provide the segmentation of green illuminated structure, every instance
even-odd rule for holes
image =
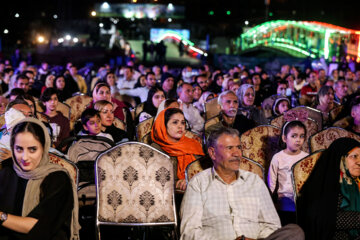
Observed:
[[[300,57],[309,57],[313,58],[324,57],[326,60],[333,56],[339,58],[343,56],[353,58],[360,62],[360,50],[359,39],[360,31],[345,28],[326,23],[305,21],[274,20],[266,22],[250,29],[241,35],[239,43],[242,51],[262,47],[278,49],[284,51],[293,56]]]

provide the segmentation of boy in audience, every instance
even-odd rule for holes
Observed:
[[[81,131],[80,135],[86,135],[99,136],[108,138],[113,141],[113,139],[111,135],[106,133],[101,132],[102,125],[99,113],[97,110],[90,108],[84,111],[81,116],[81,120],[83,128],[82,133]]]

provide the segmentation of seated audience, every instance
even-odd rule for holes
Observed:
[[[328,240],[329,239],[358,239],[360,235],[360,193],[359,189],[360,163],[360,143],[354,139],[344,138],[339,138],[332,143],[321,155],[312,171],[310,175],[300,190],[296,203],[297,209],[297,217],[298,223],[304,231],[306,239]]]
[[[257,125],[266,124],[267,124],[267,120],[262,110],[260,110],[254,105],[255,95],[255,90],[253,85],[247,84],[242,84],[240,88],[238,89],[236,94],[238,98],[239,102],[239,108],[238,112],[242,114],[249,119],[255,121]]]
[[[58,99],[60,102],[64,102],[64,101],[72,96],[70,92],[68,89],[69,86],[66,86],[65,77],[62,75],[57,75],[54,81],[54,88],[57,90],[58,94]],[[68,88],[65,88],[66,87]]]
[[[194,107],[192,103],[193,101],[193,88],[191,84],[187,83],[184,83],[177,88],[177,93],[179,97],[178,101],[182,103],[182,109],[185,117],[189,124],[192,131],[198,134],[202,134],[202,133],[204,126],[204,120],[201,116],[200,113],[197,108]]]
[[[199,111],[202,116],[204,115],[205,108],[204,107],[206,102],[214,98],[215,96],[215,94],[211,92],[207,91],[205,92],[203,92],[201,96],[198,100],[199,101],[194,102],[193,104]]]
[[[335,82],[334,87],[335,94],[334,96],[334,100],[336,103],[344,105],[345,101],[346,101],[346,97],[348,94],[348,87],[346,82],[344,78],[339,78],[339,80]]]
[[[83,130],[78,134],[81,135],[85,135],[98,136],[105,137],[111,140],[111,141],[115,141],[114,140],[110,134],[102,132],[102,127],[100,115],[98,111],[94,109],[90,108],[88,108],[82,113],[81,117],[81,121],[83,128]]]
[[[170,156],[174,158],[173,160],[174,168],[177,172],[176,176],[176,188],[182,190],[186,190],[185,171],[187,165],[196,160],[196,156],[200,156],[204,155],[201,144],[197,141],[193,139],[189,138],[185,136],[186,131],[185,126],[186,124],[183,112],[177,108],[167,108],[161,112],[155,121],[152,128],[151,135],[152,141],[155,143],[151,144],[156,148],[160,149]]]
[[[282,225],[296,222],[295,205],[294,193],[292,185],[291,170],[292,165],[309,154],[301,150],[302,147],[305,141],[306,133],[306,127],[301,121],[293,120],[288,122],[283,125],[280,140],[280,146],[285,149],[275,154],[272,159],[270,164],[268,176],[268,186],[274,198],[276,207],[281,220]]]
[[[162,74],[161,79],[161,86],[164,91],[166,99],[167,98],[176,98],[176,88],[174,76],[169,73],[166,72]]]
[[[241,134],[252,128],[256,126],[256,124],[253,120],[246,118],[243,114],[238,114],[238,110],[239,104],[238,99],[235,93],[230,90],[223,92],[219,95],[218,100],[218,104],[220,105],[221,111],[219,118],[219,122],[210,126],[205,130],[205,134],[206,138],[211,134],[211,132],[215,131],[223,127],[230,127],[238,130],[240,134]]]
[[[60,111],[57,111],[57,107],[59,102],[57,92],[55,88],[47,88],[42,94],[40,98],[40,100],[44,106],[45,108],[44,114],[46,115],[49,121],[52,131],[52,143],[54,144],[55,148],[65,139],[70,136],[70,124],[69,119],[64,116]]]
[[[208,148],[208,152],[214,164],[214,166],[203,171],[195,175],[190,181],[182,201],[180,213],[181,221],[180,231],[182,240],[195,239],[220,239],[224,240],[257,239],[305,239],[302,231],[296,224],[291,224],[281,228],[280,221],[267,188],[263,180],[255,174],[240,169],[241,149],[241,145],[238,131],[230,128],[223,128],[212,133],[207,142]]]
[[[139,118],[137,122],[139,122],[139,123],[149,118],[154,117],[156,116],[157,110],[159,106],[165,99],[164,91],[161,88],[154,86],[149,91],[148,95],[147,100],[144,104],[144,106],[143,111],[139,114]]]
[[[69,175],[65,168],[49,162],[49,149],[51,141],[46,128],[39,120],[32,118],[26,118],[14,126],[11,136],[11,148],[13,159],[2,163],[3,167],[0,171],[0,238],[11,239],[79,239],[78,206],[78,200],[76,188],[74,181]]]
[[[110,134],[114,140],[115,143],[122,141],[127,141],[128,139],[127,133],[125,131],[114,126],[114,116],[113,105],[112,103],[105,100],[100,100],[95,103],[94,108],[95,109],[99,112],[101,120],[102,127],[101,131],[105,133]]]
[[[333,108],[337,106],[334,101],[334,92],[333,88],[325,85],[321,87],[317,95],[315,102],[316,109],[320,110],[322,113],[323,119],[323,123],[325,126],[329,124],[329,113]]]
[[[276,117],[282,114],[288,110],[289,110],[290,106],[290,102],[288,98],[286,97],[280,97],[276,99],[275,99],[274,103],[272,107],[272,113],[273,117]]]
[[[195,102],[199,100],[203,92],[199,85],[197,83],[193,83],[192,85],[193,89],[193,101]]]

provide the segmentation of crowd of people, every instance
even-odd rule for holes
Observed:
[[[28,65],[24,60],[14,67],[9,60],[0,63],[0,114],[4,115],[5,122],[0,132],[0,239],[78,239],[80,226],[78,220],[78,200],[75,186],[64,169],[49,163],[48,156],[49,148],[68,154],[61,143],[72,136],[87,135],[103,137],[115,144],[139,139],[134,128],[144,121],[153,118],[150,145],[170,156],[174,166],[177,209],[179,213],[181,239],[360,239],[360,142],[348,139],[337,139],[322,155],[296,200],[294,196],[291,179],[291,166],[309,154],[301,150],[306,138],[307,130],[301,118],[287,119],[281,130],[280,143],[283,150],[274,155],[269,168],[267,181],[261,180],[257,175],[239,169],[241,154],[240,134],[260,125],[269,124],[272,119],[285,114],[289,109],[299,106],[306,106],[319,110],[323,117],[323,130],[339,122],[346,122],[345,129],[360,136],[360,71],[342,65],[329,72],[325,69],[302,69],[284,64],[276,74],[267,73],[261,66],[249,67],[240,64],[229,69],[219,69],[205,64],[198,68],[187,66],[182,69],[174,69],[165,64],[148,66],[130,61],[125,65],[113,69],[107,64],[98,67],[92,76],[82,76],[78,71],[79,67],[70,62],[63,66],[52,66],[46,62],[36,65]],[[58,104],[78,94],[89,95],[92,99],[73,128],[68,117],[58,111]],[[212,167],[194,176],[188,184],[185,179],[186,167],[197,159],[206,159]],[[217,121],[210,125],[205,105],[211,101],[215,102],[218,108]],[[124,130],[115,126],[115,119],[124,123]],[[190,131],[203,142],[185,136]],[[335,108],[342,108],[336,116],[330,114]],[[265,103],[271,102],[270,110],[265,108]]]

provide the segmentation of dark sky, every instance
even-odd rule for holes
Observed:
[[[319,20],[347,27],[360,29],[360,16],[358,8],[354,6],[358,0],[346,0],[336,1],[332,0],[328,1],[321,0],[270,0],[270,10],[273,14],[272,19]],[[208,20],[214,20],[222,22],[240,21],[244,19],[248,19],[252,22],[260,22],[264,20],[265,10],[264,0],[186,0],[178,0],[170,1],[158,0],[159,3],[166,3],[170,2],[184,4],[187,10],[187,17],[192,20],[208,22]],[[64,18],[86,18],[92,8],[93,4],[100,1],[88,0],[43,0],[27,1],[11,0],[6,3],[7,6],[2,5],[0,9],[1,26],[11,24],[11,20],[17,11],[28,20],[38,18],[43,19],[50,15],[56,13],[60,15]],[[125,1],[121,0],[109,0],[108,3],[130,2],[130,0]],[[209,19],[208,11],[216,10],[215,15]],[[231,10],[231,17],[225,15],[226,10]],[[152,1],[137,0],[139,3]]]

